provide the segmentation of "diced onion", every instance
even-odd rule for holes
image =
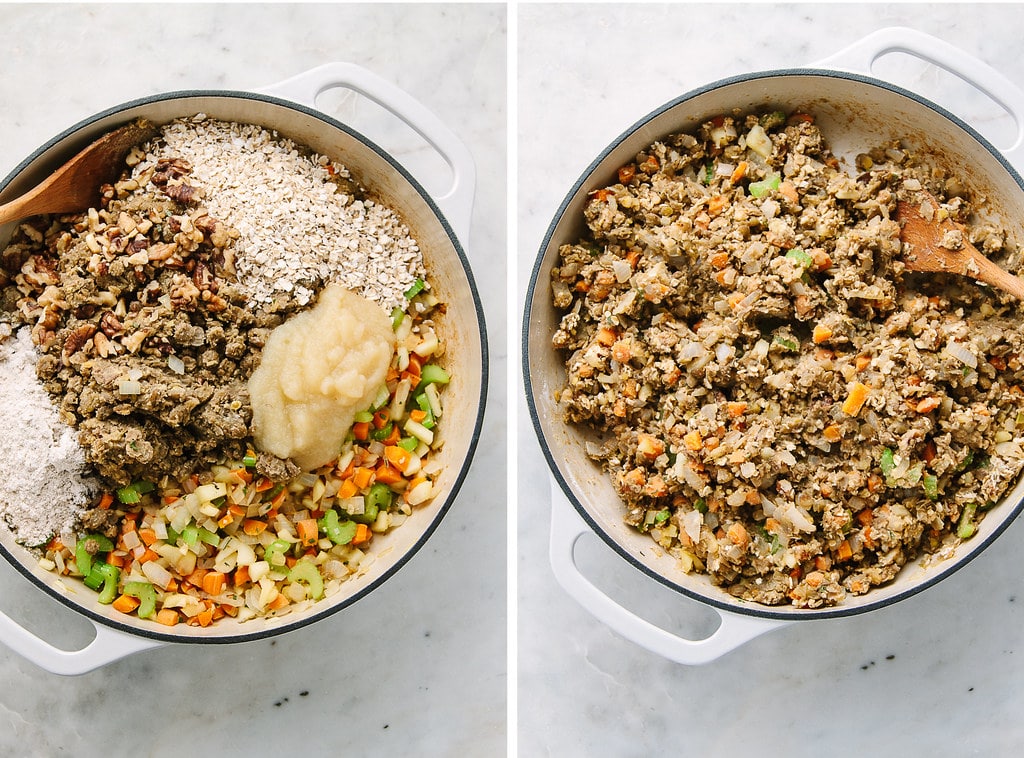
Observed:
[[[167,362],[168,368],[175,373],[181,375],[185,373],[185,364],[179,357],[172,355],[168,357]]]
[[[944,351],[949,355],[972,369],[976,368],[978,364],[978,359],[973,353],[961,344],[956,342],[953,338],[950,338],[945,346]]]
[[[123,380],[118,383],[118,393],[121,395],[125,395],[132,396],[141,394],[141,386],[140,382],[132,380]]]
[[[148,561],[142,565],[142,572],[153,584],[163,589],[167,589],[172,579],[171,573],[157,561]]]

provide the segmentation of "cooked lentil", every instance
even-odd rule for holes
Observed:
[[[701,571],[736,597],[771,605],[828,606],[892,580],[905,564],[925,554],[941,555],[973,533],[977,520],[1012,486],[1023,466],[1024,335],[1019,328],[1019,302],[966,279],[905,271],[894,207],[898,198],[919,202],[921,188],[941,199],[941,212],[971,223],[971,203],[958,182],[893,143],[857,157],[855,174],[845,172],[808,114],[764,113],[714,118],[692,134],[674,134],[652,144],[619,170],[618,183],[593,191],[585,210],[588,234],[562,248],[551,278],[554,305],[564,314],[552,342],[566,357],[567,383],[560,396],[567,420],[604,433],[587,451],[606,469],[624,503],[624,519],[678,558],[681,571]],[[1021,269],[1021,257],[1002,230],[975,221],[968,226],[973,243],[1008,268]]]

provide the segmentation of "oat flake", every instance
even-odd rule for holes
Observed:
[[[146,146],[146,157],[134,168],[133,177],[139,178],[161,158],[181,157],[193,165],[191,177],[204,188],[203,204],[210,214],[238,229],[241,235],[235,244],[239,290],[258,303],[270,303],[283,292],[291,294],[301,304],[307,304],[329,279],[381,304],[387,310],[406,305],[402,294],[425,272],[420,248],[398,216],[390,209],[372,201],[355,199],[344,193],[332,179],[323,157],[301,155],[294,143],[258,126],[213,120],[201,114],[164,125],[161,136]],[[348,170],[336,163],[332,167],[345,178]]]

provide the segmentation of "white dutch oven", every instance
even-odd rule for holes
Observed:
[[[1014,166],[1024,165],[1024,94],[1001,74],[944,42],[910,29],[890,28],[875,33],[812,68],[753,73],[716,82],[678,98],[645,117],[615,140],[586,170],[561,205],[545,237],[529,286],[523,332],[524,377],[534,427],[553,475],[550,559],[558,582],[591,613],[622,636],[673,661],[686,664],[707,663],[759,635],[797,621],[841,617],[881,608],[930,587],[973,559],[1003,531],[1024,507],[1024,481],[985,517],[974,537],[960,545],[950,559],[927,566],[908,564],[893,582],[831,608],[812,610],[763,606],[739,601],[699,574],[685,575],[677,569],[675,559],[659,550],[653,541],[624,524],[621,503],[610,482],[585,453],[583,432],[564,424],[554,394],[565,382],[564,366],[550,345],[559,317],[551,303],[550,276],[560,245],[579,238],[584,229],[582,212],[589,192],[615,182],[615,171],[653,141],[670,133],[693,129],[712,116],[737,109],[745,111],[763,108],[812,112],[836,155],[849,167],[855,155],[895,138],[914,150],[925,151],[956,172],[984,203],[983,213],[1002,224],[1019,247],[1024,241],[1024,184]],[[573,551],[578,538],[592,529],[627,562],[658,582],[716,609],[722,620],[716,632],[706,639],[683,639],[640,618],[597,589],[580,571]],[[955,73],[1001,105],[1017,121],[1014,143],[1001,152],[955,115],[913,93],[870,76],[871,67],[881,55],[903,51]]]
[[[375,561],[366,573],[349,579],[338,594],[313,605],[309,610],[275,619],[256,619],[241,624],[229,618],[205,628],[180,625],[170,628],[128,617],[96,602],[96,593],[40,569],[31,553],[15,543],[8,529],[0,530],[0,553],[21,573],[50,596],[88,617],[96,629],[96,639],[79,651],[58,650],[0,612],[0,641],[50,672],[80,674],[140,650],[172,642],[233,643],[271,636],[302,627],[347,607],[389,578],[424,544],[451,506],[475,451],[482,422],[487,383],[487,356],[483,311],[465,253],[475,186],[475,168],[467,148],[437,117],[409,95],[365,69],[351,64],[335,63],[319,67],[257,93],[226,91],[186,91],[161,94],[119,105],[75,125],[35,151],[0,184],[0,202],[10,200],[38,183],[48,172],[104,132],[141,116],[157,124],[202,112],[214,118],[262,125],[343,163],[374,198],[397,210],[420,244],[435,291],[448,308],[437,330],[446,345],[446,357],[453,379],[446,390],[444,444],[438,454],[444,469],[437,481],[439,494],[395,531],[374,538]],[[422,136],[451,168],[451,185],[435,199],[393,158],[357,132],[316,109],[316,97],[332,88],[350,89],[377,103]],[[0,229],[0,245],[6,244],[13,227]]]

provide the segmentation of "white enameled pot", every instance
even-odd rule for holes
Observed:
[[[621,504],[609,480],[585,454],[583,432],[565,424],[554,397],[565,381],[564,365],[550,345],[559,317],[551,302],[550,275],[561,244],[578,239],[584,230],[583,210],[589,192],[615,182],[615,171],[653,141],[674,132],[691,130],[718,113],[764,109],[812,112],[836,155],[849,167],[855,155],[896,138],[954,171],[982,201],[981,214],[1002,225],[1016,245],[1024,244],[1024,183],[1015,167],[1024,164],[1024,93],[1001,74],[944,42],[911,29],[891,28],[878,31],[813,67],[752,73],[715,82],[665,104],[620,135],[586,170],[566,196],[545,236],[529,285],[523,327],[524,380],[532,421],[552,473],[551,563],[558,582],[591,613],[623,637],[670,660],[685,664],[708,663],[759,635],[797,621],[841,617],[881,608],[926,589],[966,564],[994,541],[1024,507],[1024,481],[1017,485],[983,520],[974,538],[961,544],[949,559],[926,566],[910,563],[893,582],[835,607],[813,610],[766,606],[738,601],[701,574],[682,575],[672,557],[659,550],[652,540],[624,524]],[[574,550],[579,538],[592,530],[622,558],[655,581],[714,608],[721,617],[720,627],[706,639],[686,639],[660,628],[628,610],[602,592],[580,571]],[[955,115],[913,93],[871,76],[873,62],[891,52],[905,52],[960,76],[1005,109],[1017,122],[1014,140],[1001,152]]]
[[[36,184],[62,162],[104,132],[142,116],[158,125],[201,112],[213,118],[261,125],[346,165],[371,196],[397,211],[420,244],[435,293],[448,306],[438,325],[452,379],[446,391],[443,447],[437,453],[443,469],[436,482],[438,495],[397,529],[374,538],[375,560],[369,570],[348,580],[340,592],[306,610],[274,619],[255,619],[241,624],[228,618],[205,628],[180,625],[168,628],[121,614],[96,602],[96,595],[77,582],[67,581],[40,569],[31,553],[15,543],[8,529],[0,530],[0,552],[10,564],[48,595],[86,616],[96,628],[96,637],[83,650],[61,651],[0,612],[0,641],[45,669],[58,674],[80,674],[143,649],[174,642],[233,643],[277,635],[313,623],[347,607],[376,588],[404,565],[431,535],[451,507],[473,457],[482,424],[487,384],[487,349],[483,310],[464,249],[467,243],[475,186],[475,167],[468,149],[442,121],[407,93],[360,66],[333,62],[258,92],[216,91],[182,91],[155,95],[110,108],[64,131],[27,157],[0,185],[0,203],[15,197]],[[448,188],[433,198],[398,161],[367,138],[316,108],[317,96],[335,87],[350,90],[377,103],[421,136],[450,168],[451,180]],[[0,245],[6,244],[13,227],[0,228]]]

